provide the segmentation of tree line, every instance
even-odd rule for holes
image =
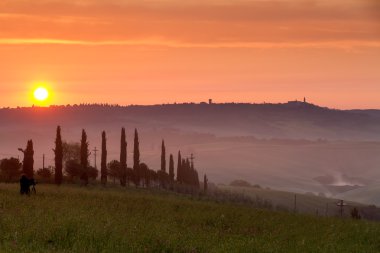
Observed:
[[[192,189],[200,189],[199,175],[195,168],[193,156],[184,158],[179,150],[176,169],[173,154],[166,155],[166,150],[165,141],[162,139],[161,150],[161,164],[160,169],[156,171],[152,169],[145,163],[140,161],[140,150],[139,135],[136,128],[134,132],[133,149],[133,159],[132,166],[128,166],[127,155],[128,144],[126,138],[126,133],[125,128],[121,128],[120,151],[120,156],[119,160],[107,161],[107,138],[105,130],[101,134],[102,141],[101,148],[100,181],[102,185],[106,185],[110,180],[123,186],[133,185],[137,187],[147,187],[156,186],[168,189],[177,189],[181,187],[188,187]],[[61,185],[64,181],[71,182],[79,181],[84,185],[88,185],[90,180],[97,180],[99,173],[97,169],[89,165],[90,150],[86,132],[83,128],[80,143],[69,143],[63,141],[61,133],[61,127],[57,126],[56,133],[55,146],[53,150],[54,154],[54,167],[47,168],[43,167],[37,171],[38,177],[47,179],[54,178],[54,184]],[[34,156],[33,141],[28,139],[26,149],[19,149],[23,154],[23,160],[22,164],[17,158],[8,158],[1,160],[0,166],[1,176],[3,181],[9,182],[13,181],[23,174],[30,178],[34,178]],[[208,180],[205,174],[204,178],[203,187],[206,191]],[[169,162],[167,164],[167,158],[169,158]]]

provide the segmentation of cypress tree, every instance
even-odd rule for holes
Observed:
[[[90,154],[89,151],[89,144],[87,140],[87,135],[84,129],[82,130],[81,147],[81,163],[82,173],[81,178],[84,182],[85,185],[89,184],[88,183],[88,159]]]
[[[161,171],[166,172],[166,152],[164,140],[162,140],[161,155]]]
[[[33,156],[34,156],[33,142],[34,141],[30,140],[27,142],[27,146],[25,150],[24,150],[20,148],[18,149],[24,154],[23,165],[23,173],[30,179],[34,178],[33,177],[34,171],[33,165],[34,167],[34,160]]]
[[[181,153],[182,152],[178,151],[178,155],[177,170],[177,182],[181,183],[182,181],[181,174],[182,176],[181,170],[182,170],[181,166],[182,168],[182,162]]]
[[[63,171],[62,173],[63,165],[63,148],[61,134],[61,128],[62,127],[58,126],[56,132],[55,149],[53,149],[53,150],[55,154],[55,182],[58,186],[59,185],[62,183],[63,179]]]
[[[126,186],[127,176],[127,146],[126,137],[125,128],[122,128],[121,135],[120,158],[121,174],[120,183],[122,186]]]
[[[137,129],[135,129],[134,138],[134,159],[133,168],[135,175],[135,182],[136,186],[139,185],[140,179],[139,171],[140,163],[140,158],[139,143],[139,139]]]
[[[175,175],[174,174],[174,159],[172,154],[170,154],[169,167],[169,177],[171,182],[175,181],[174,180]]]
[[[187,175],[186,159],[182,158],[181,167],[181,183],[186,184],[187,184],[187,180],[188,182],[187,177],[188,179]]]
[[[197,187],[198,189],[200,186],[198,171],[194,169],[193,172],[194,177],[193,186]]]
[[[206,173],[204,176],[204,192],[207,192],[208,188],[208,179]]]
[[[192,172],[191,174],[192,170],[191,172],[190,162],[189,158],[186,158],[185,163],[186,172],[185,181],[187,184],[191,185],[192,179],[192,174],[191,176]]]
[[[104,185],[106,185],[107,181],[107,150],[106,137],[106,133],[104,130],[102,133],[102,145],[101,162],[101,183]]]

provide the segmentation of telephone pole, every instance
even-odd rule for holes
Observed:
[[[95,147],[93,151],[94,153],[94,166],[96,170],[97,168],[97,151],[98,151],[96,147]]]
[[[43,169],[45,169],[45,154],[43,154]]]
[[[191,168],[194,168],[194,160],[195,158],[193,154],[192,153],[190,157],[191,163]]]
[[[343,217],[343,207],[347,205],[343,200],[341,200],[336,204],[340,209],[340,216]]]

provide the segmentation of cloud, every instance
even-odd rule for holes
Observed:
[[[271,44],[275,43],[304,45],[309,44],[332,44],[338,41],[361,41],[366,45],[376,43],[380,40],[380,23],[376,17],[379,4],[377,0],[321,0],[317,1],[309,0],[257,0],[253,1],[231,0],[217,1],[209,0],[199,1],[191,0],[184,2],[170,0],[134,1],[114,0],[110,1],[100,0],[85,0],[59,1],[43,0],[37,1],[19,0],[5,1],[0,2],[0,38],[16,38],[39,41],[41,37],[53,41],[67,41],[60,44],[69,44],[73,41],[84,44],[105,43],[136,41],[149,41],[153,38],[159,38],[164,41],[179,41],[181,45],[239,45],[251,45],[263,43]]]
[[[74,16],[95,16],[105,18],[127,19],[133,17],[166,20],[185,20],[224,21],[233,22],[269,20],[301,20],[305,19],[312,20],[335,20],[339,19],[343,20],[357,18],[362,19],[368,17],[362,12],[373,7],[375,3],[370,2],[366,2],[359,4],[355,1],[339,2],[332,0],[328,5],[326,1],[301,0],[275,1],[264,0],[260,1],[221,1],[217,2],[208,0],[204,1],[188,1],[184,2],[172,1],[93,1],[23,1],[14,0],[0,4],[0,6],[3,12],[29,14],[39,16],[71,15]]]
[[[235,42],[213,43],[191,43],[156,39],[146,40],[130,40],[108,41],[94,41],[72,40],[46,39],[0,39],[0,45],[67,45],[90,46],[151,46],[158,47],[181,48],[247,48],[270,49],[274,48],[278,49],[285,48],[289,49],[296,48],[323,48],[346,49],[351,49],[367,47],[368,48],[380,48],[380,41],[343,41],[315,42],[283,42],[279,43],[261,42]]]

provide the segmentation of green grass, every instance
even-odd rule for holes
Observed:
[[[38,195],[29,197],[19,196],[17,185],[0,184],[0,252],[258,252],[262,253],[269,252],[380,252],[380,224],[363,221],[357,221],[297,215],[253,209],[248,207],[205,201],[163,192],[151,192],[146,190],[122,189],[117,187],[105,188],[93,186],[87,188],[76,186],[38,186]]]

